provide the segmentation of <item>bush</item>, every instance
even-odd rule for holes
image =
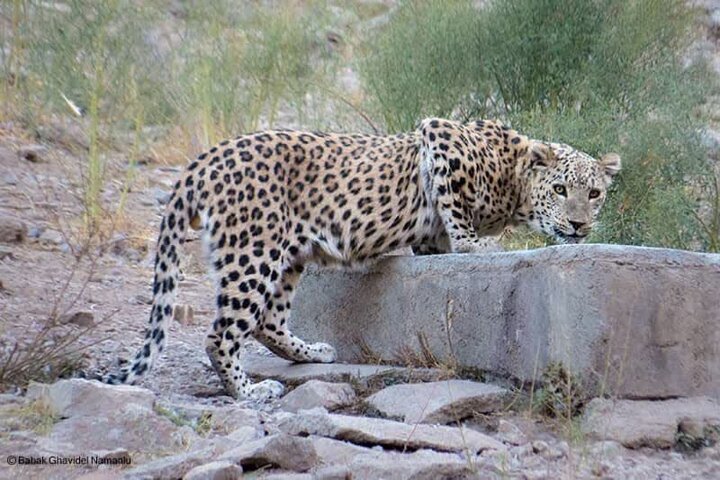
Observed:
[[[447,116],[454,109],[473,84],[476,50],[470,46],[478,26],[477,15],[470,2],[460,0],[407,2],[392,16],[390,25],[376,38],[367,44],[360,65],[360,71],[366,86],[389,130],[405,130],[413,128],[422,117],[432,114]]]
[[[623,157],[624,169],[616,183],[593,239],[597,241],[697,249],[708,249],[717,244],[695,215],[704,183],[711,179],[711,167],[699,136],[703,122],[697,108],[717,87],[703,65],[684,67],[680,58],[692,40],[694,13],[680,0],[595,0],[584,2],[569,0],[496,0],[477,10],[468,1],[427,0],[420,9],[414,2],[404,3],[377,36],[369,41],[368,51],[384,50],[360,63],[369,92],[390,129],[411,129],[422,115],[500,118],[525,134],[538,138],[565,142],[594,155],[616,150]],[[423,60],[427,49],[446,53],[440,61]],[[446,25],[459,24],[458,32],[447,34]],[[421,92],[414,97],[406,92]],[[408,94],[415,102],[405,101]]]

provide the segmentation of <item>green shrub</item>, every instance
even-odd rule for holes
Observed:
[[[477,14],[468,0],[430,0],[419,2],[406,2],[393,15],[389,26],[365,46],[363,58],[360,62],[360,69],[365,85],[389,130],[405,130],[413,128],[422,117],[433,114],[446,116],[450,114],[473,84],[476,51],[472,46],[478,23]]]
[[[414,2],[403,3],[381,32],[368,40],[367,52],[382,52],[366,58],[360,65],[368,89],[389,129],[411,129],[417,120],[426,115],[499,118],[532,137],[564,142],[594,155],[616,150],[623,157],[624,169],[614,187],[593,238],[597,241],[697,249],[717,248],[716,243],[695,215],[704,185],[713,178],[700,137],[703,121],[696,108],[718,87],[703,65],[684,67],[680,59],[692,39],[693,12],[680,0],[595,0],[584,2],[569,0],[496,0],[477,10],[467,1],[448,2],[428,0],[420,7]],[[439,61],[426,54],[425,50],[445,53]],[[459,24],[457,31],[447,33],[447,25]]]

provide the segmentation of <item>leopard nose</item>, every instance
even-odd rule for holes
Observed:
[[[575,231],[576,232],[577,232],[583,227],[587,224],[584,222],[569,221],[569,222],[573,227]]]

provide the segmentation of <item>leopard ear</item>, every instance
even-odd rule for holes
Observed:
[[[612,181],[615,176],[620,172],[621,168],[621,160],[620,156],[616,153],[609,153],[604,155],[600,158],[598,162],[605,176],[606,184],[609,185]]]
[[[556,160],[555,153],[551,146],[543,142],[536,141],[532,141],[528,150],[528,161],[527,165],[529,169],[543,169],[551,167],[555,164]]]

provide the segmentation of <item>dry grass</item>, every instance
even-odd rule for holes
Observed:
[[[89,284],[97,273],[100,260],[118,244],[116,233],[121,228],[132,232],[124,240],[128,244],[123,248],[146,248],[145,231],[129,216],[120,211],[104,212],[95,223],[89,224],[70,211],[61,210],[58,205],[81,204],[82,198],[67,199],[62,193],[41,186],[33,198],[28,197],[28,206],[43,217],[51,226],[59,231],[67,247],[71,262],[64,277],[58,280],[60,286],[55,297],[46,299],[49,306],[46,313],[37,324],[29,325],[24,335],[16,338],[5,335],[3,348],[0,354],[0,386],[7,388],[14,387],[25,387],[30,381],[52,382],[59,378],[70,376],[82,366],[82,353],[91,346],[105,340],[94,333],[97,328],[112,317],[114,311],[84,327],[69,323],[69,319],[81,302]],[[68,179],[73,179],[72,172],[67,171]]]
[[[96,270],[97,258],[90,259],[89,268],[85,270],[86,265],[85,261],[86,253],[76,257],[73,265],[46,317],[40,324],[40,328],[27,337],[19,339],[7,339],[5,347],[0,355],[0,386],[7,388],[14,387],[24,387],[32,381],[45,382],[52,382],[57,379],[69,376],[79,369],[82,364],[81,355],[87,348],[106,339],[92,339],[91,334],[97,327],[110,318],[110,315],[87,326],[83,327],[63,323],[78,302]],[[69,296],[69,286],[79,278],[80,288],[76,294]]]
[[[390,358],[386,358],[372,348],[364,338],[360,338],[356,339],[361,363],[380,365],[397,365],[412,368],[429,368],[442,370],[450,376],[456,376],[458,368],[458,364],[454,356],[449,356],[445,358],[440,358],[434,354],[430,346],[427,335],[421,331],[417,333],[417,347],[407,344],[400,345],[395,351]]]
[[[26,429],[31,430],[37,434],[43,436],[48,434],[52,428],[60,419],[50,408],[47,404],[38,400],[19,407],[12,407],[8,413],[12,414],[16,419],[18,424],[16,430]]]

